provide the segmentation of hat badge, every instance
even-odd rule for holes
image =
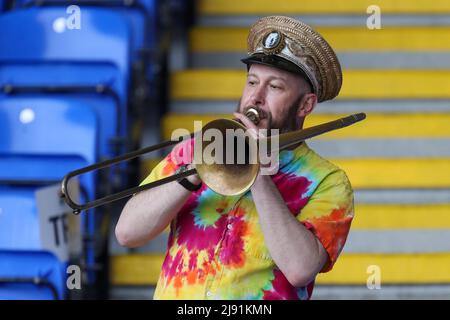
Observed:
[[[281,33],[277,31],[271,31],[264,37],[262,42],[264,54],[275,54],[281,52],[284,47],[285,43],[284,42],[284,35]]]

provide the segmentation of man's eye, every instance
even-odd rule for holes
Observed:
[[[271,85],[269,86],[273,89],[281,89],[281,87],[275,85]]]
[[[253,81],[249,80],[248,83],[248,84],[252,86],[255,85],[255,81]]]

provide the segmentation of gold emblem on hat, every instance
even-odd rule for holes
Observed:
[[[281,32],[275,30],[268,32],[264,37],[262,41],[263,52],[268,55],[280,53],[283,49],[285,45],[284,36]]]

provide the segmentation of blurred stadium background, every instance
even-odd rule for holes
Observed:
[[[356,213],[349,238],[341,256],[332,272],[318,276],[313,299],[450,299],[450,1],[400,0],[331,0],[279,1],[257,0],[238,1],[222,0],[93,0],[75,1],[53,0],[2,0],[0,9],[0,299],[134,299],[151,299],[166,247],[167,232],[140,249],[127,249],[119,246],[114,236],[114,227],[124,201],[75,216],[63,209],[57,193],[58,183],[67,172],[98,161],[168,139],[175,128],[191,128],[193,120],[207,121],[220,117],[229,117],[240,96],[245,78],[245,66],[238,60],[246,55],[246,37],[249,26],[263,15],[282,14],[300,18],[323,34],[337,52],[343,66],[344,82],[340,96],[334,101],[320,104],[305,125],[310,126],[356,112],[366,112],[368,116],[364,123],[319,137],[309,143],[313,148],[345,169],[354,187]],[[138,184],[164,154],[156,153],[106,171],[83,176],[79,182],[79,199],[90,199]],[[371,14],[365,11],[371,5],[378,5],[381,11],[381,29],[370,30],[365,23]],[[68,290],[66,282],[74,273],[66,268],[71,265],[80,266],[81,289]],[[379,275],[382,288],[369,290],[373,277]],[[74,4],[81,8],[78,22],[76,10],[67,8]]]

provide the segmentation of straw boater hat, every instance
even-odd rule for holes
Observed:
[[[342,83],[342,74],[340,64],[334,51],[321,35],[316,32],[309,26],[300,21],[288,17],[280,16],[269,16],[261,19],[254,24],[251,28],[247,39],[248,53],[248,57],[241,60],[249,66],[253,63],[257,63],[272,66],[295,73],[301,74],[309,81],[314,93],[318,96],[318,102],[330,100],[337,96],[340,90]]]

